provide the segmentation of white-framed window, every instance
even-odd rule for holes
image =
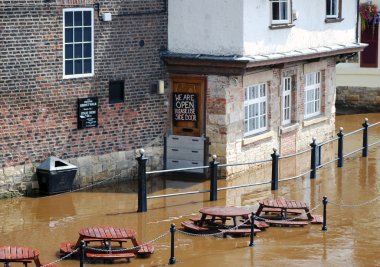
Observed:
[[[283,24],[290,23],[290,0],[271,0],[272,23],[273,24]]]
[[[266,84],[262,84],[258,84],[249,86],[245,88],[245,99],[244,104],[245,112],[244,127],[245,125],[244,134],[246,136],[258,133],[267,130],[267,95]]]
[[[292,81],[291,77],[285,77],[283,78],[282,89],[282,125],[290,124],[291,122],[291,107],[292,103],[291,94],[291,87]]]
[[[326,0],[326,17],[329,18],[338,18],[339,16],[339,0]]]
[[[88,77],[94,75],[94,25],[93,8],[69,8],[63,10],[63,78],[69,78]]]
[[[305,111],[304,112],[305,118],[309,118],[320,114],[321,106],[321,72],[312,72],[314,73],[309,73],[305,75],[305,100],[304,107]]]

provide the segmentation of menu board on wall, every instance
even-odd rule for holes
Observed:
[[[185,93],[180,92],[176,93],[173,93],[173,117],[174,121],[197,121],[198,119],[197,108],[197,94],[193,93]]]
[[[90,97],[86,98],[79,98],[78,101],[78,112],[77,117],[78,125],[78,129],[99,127],[98,126],[98,98],[96,97]]]

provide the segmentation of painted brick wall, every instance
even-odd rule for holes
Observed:
[[[103,22],[98,20],[98,13],[94,10],[94,20],[95,75],[89,78],[69,79],[62,79],[63,68],[62,57],[62,9],[69,7],[94,7],[92,0],[58,0],[48,3],[38,0],[8,1],[0,0],[1,50],[0,83],[0,168],[4,168],[0,175],[0,186],[26,175],[25,166],[36,165],[51,155],[66,159],[71,159],[110,154],[122,151],[133,151],[138,148],[158,145],[162,144],[167,125],[167,117],[166,96],[151,93],[151,83],[164,78],[164,68],[159,56],[160,50],[167,48],[167,14],[164,0],[134,1],[130,0],[108,1],[95,1],[100,3],[102,12],[111,12],[113,17],[111,22]],[[77,130],[77,98],[93,96],[99,97],[99,128]],[[125,103],[109,104],[108,83],[114,80],[125,80]],[[11,177],[4,170],[15,167],[24,170]],[[139,45],[142,39],[145,46]]]

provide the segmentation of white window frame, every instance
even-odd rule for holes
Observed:
[[[271,0],[271,16],[272,24],[288,24],[290,23],[291,13],[290,14],[291,5],[290,0]],[[273,16],[274,10],[275,8],[278,8],[279,19],[275,19]],[[278,4],[278,7],[275,7],[276,4]]]
[[[326,0],[326,18],[338,18],[339,16],[339,0]],[[329,10],[328,8],[328,3],[330,6]]]
[[[267,124],[268,126],[267,117],[267,87],[265,83],[251,85],[245,88],[245,93],[244,110],[245,114],[244,123],[244,136],[252,135],[267,130]]]
[[[75,78],[90,77],[94,76],[94,8],[64,8],[63,11],[63,79]],[[89,10],[91,13],[91,25],[85,25],[77,26],[73,25],[68,27],[65,18],[65,14],[68,12],[88,12]],[[73,61],[76,59],[81,60],[82,62],[82,68],[84,68],[83,64],[85,60],[91,60],[91,72],[86,72],[82,71],[82,73],[76,74],[66,74],[66,62]],[[91,27],[91,40],[87,41],[83,40],[78,42],[75,41],[74,36],[72,42],[67,42],[66,29],[73,28],[73,36],[74,34],[74,30],[81,28],[83,29]],[[66,45],[80,45],[81,43],[83,47],[86,43],[91,45],[91,56],[84,57],[84,52],[82,49],[82,57],[75,57],[75,53],[73,50],[73,57],[70,59],[66,59]],[[73,64],[74,66],[74,61]]]
[[[290,124],[291,123],[292,105],[292,97],[291,92],[292,78],[290,77],[284,77],[282,80],[282,125]]]
[[[306,74],[305,75],[305,89],[304,94],[305,92],[304,101],[304,114],[305,118],[308,118],[316,116],[320,114],[321,114],[321,73],[319,70],[318,72],[314,72]]]

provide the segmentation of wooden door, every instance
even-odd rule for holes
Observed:
[[[362,29],[361,34],[361,42],[363,43],[367,43],[368,45],[363,51],[360,55],[360,66],[363,67],[377,68],[378,64],[378,29],[379,25],[377,24],[369,24],[371,25],[367,25],[365,29]]]
[[[171,107],[173,131],[173,135],[196,136],[198,137],[203,135],[205,131],[204,119],[205,105],[206,77],[188,76],[171,76],[172,86],[172,96]]]

